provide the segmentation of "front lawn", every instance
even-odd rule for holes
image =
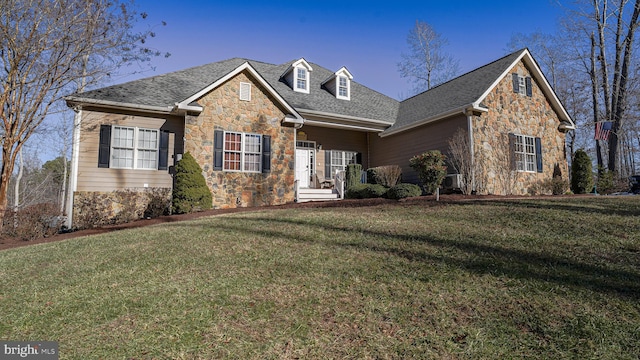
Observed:
[[[58,340],[62,359],[371,358],[562,358],[637,359],[640,354],[640,196],[458,202],[453,204],[399,203],[360,208],[288,209],[248,212],[110,233],[0,252],[0,340]]]

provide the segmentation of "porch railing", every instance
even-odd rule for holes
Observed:
[[[334,179],[334,186],[336,191],[338,192],[340,199],[344,199],[344,193],[345,175],[345,171],[341,170],[337,171],[336,171]]]

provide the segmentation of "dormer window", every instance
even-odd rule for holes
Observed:
[[[296,91],[307,92],[309,92],[308,83],[308,74],[306,69],[304,68],[300,68],[300,67],[296,69],[296,79],[295,81]]]
[[[343,98],[348,98],[349,96],[349,83],[347,77],[343,76],[339,76],[338,79],[339,79],[338,88],[338,97]]]
[[[282,77],[286,82],[294,91],[298,92],[309,93],[310,89],[311,72],[313,71],[312,67],[303,58],[292,63],[282,75]]]
[[[322,83],[325,89],[331,93],[338,99],[346,100],[350,100],[351,86],[351,81],[353,77],[348,70],[344,67],[343,67]]]

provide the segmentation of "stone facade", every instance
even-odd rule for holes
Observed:
[[[203,174],[212,193],[214,208],[231,208],[282,204],[294,201],[294,174],[295,130],[291,127],[285,127],[280,123],[286,115],[269,92],[247,72],[242,72],[196,101],[205,109],[197,116],[187,116],[185,127],[185,152],[190,152],[203,169]],[[271,136],[271,172],[261,173],[214,171],[214,130],[219,130],[252,133]],[[239,98],[240,82],[251,83],[251,101],[244,101]]]
[[[484,189],[482,192],[494,194],[527,194],[533,185],[551,178],[556,164],[560,167],[563,179],[567,179],[568,170],[565,152],[565,134],[558,130],[560,120],[536,81],[532,79],[532,97],[514,93],[511,73],[517,73],[521,76],[527,77],[532,75],[521,61],[500,82],[483,101],[483,106],[489,109],[488,113],[483,113],[478,116],[472,116],[472,125],[475,159],[479,166],[476,170],[476,178]],[[512,160],[512,151],[509,144],[509,134],[517,134],[541,138],[542,145],[543,173],[514,171]]]
[[[143,218],[156,217],[169,214],[171,206],[171,188],[133,188],[106,192],[88,191],[80,191],[74,192],[74,205],[73,220],[74,228],[81,229],[90,228],[103,225],[124,223]]]

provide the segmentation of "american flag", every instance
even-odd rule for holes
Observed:
[[[604,121],[606,122],[596,122],[596,127],[594,139],[597,140],[607,140],[612,129],[613,122],[608,122]]]

